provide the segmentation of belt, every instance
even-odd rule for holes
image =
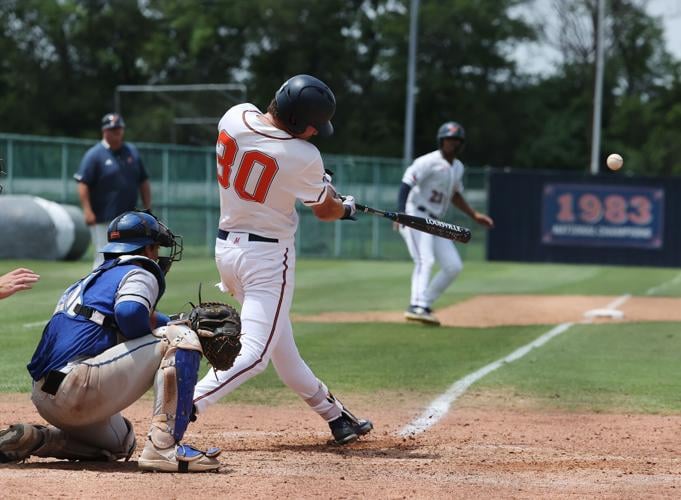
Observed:
[[[41,390],[51,395],[55,395],[60,385],[66,376],[66,374],[60,371],[52,370],[44,377],[44,381],[41,387]]]
[[[261,242],[278,243],[278,239],[264,237],[256,234],[248,233],[248,240],[252,242]],[[226,240],[230,232],[219,229],[217,237],[222,240]]]
[[[426,207],[420,205],[416,207],[417,209],[418,210],[425,213],[431,218],[437,219],[437,216],[429,212],[426,208]]]

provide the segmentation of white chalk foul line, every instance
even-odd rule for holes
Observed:
[[[533,349],[542,345],[570,328],[574,323],[569,322],[558,325],[528,344],[517,349],[507,356],[491,363],[455,382],[440,396],[436,399],[415,419],[399,431],[397,435],[404,436],[414,435],[423,432],[438,422],[448,411],[452,403],[462,395],[474,383],[503,365],[517,360],[524,356]],[[631,294],[624,294],[616,299],[606,306],[607,309],[616,309],[630,298]],[[593,319],[583,321],[583,323],[592,323]]]
[[[681,280],[681,272],[672,279],[657,286],[652,287],[648,289],[645,293],[647,295],[652,295],[670,286],[677,285]]]
[[[436,423],[445,415],[453,402],[457,399],[474,383],[504,364],[509,363],[521,358],[533,349],[542,345],[570,328],[575,323],[562,323],[523,347],[517,349],[507,356],[491,363],[467,375],[453,384],[440,396],[436,399],[415,419],[397,433],[401,436],[414,435],[423,432]]]
[[[458,399],[469,387],[489,373],[494,371],[505,363],[510,363],[522,357],[536,347],[543,345],[557,335],[559,335],[571,327],[575,323],[561,323],[533,341],[517,349],[507,356],[497,360],[469,374],[453,383],[443,394],[436,399],[417,417],[405,426],[398,434],[403,437],[421,433],[438,422],[447,412],[452,403]]]

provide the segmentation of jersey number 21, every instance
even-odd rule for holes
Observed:
[[[264,203],[272,182],[279,168],[276,159],[260,151],[252,150],[244,153],[237,167],[233,183],[233,187],[240,198],[259,203]],[[230,175],[239,149],[236,141],[223,129],[219,134],[216,148],[217,164],[217,180],[224,190],[230,188]]]

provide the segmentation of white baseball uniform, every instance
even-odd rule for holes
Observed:
[[[400,232],[406,243],[410,254],[414,262],[414,269],[412,275],[410,305],[429,308],[456,278],[462,269],[463,265],[457,249],[452,241],[402,226]],[[415,159],[405,172],[401,181],[411,187],[406,204],[406,214],[440,219],[444,216],[455,193],[464,193],[463,178],[464,166],[460,160],[454,159],[451,164],[444,158],[439,149]],[[440,269],[431,281],[431,272],[435,262],[439,263]]]
[[[295,207],[296,199],[311,207],[318,204],[326,197],[327,184],[320,152],[313,144],[295,137],[263,120],[263,115],[253,104],[236,105],[228,110],[219,122],[219,134],[216,148],[221,211],[215,255],[222,286],[241,303],[242,349],[232,368],[226,371],[210,372],[195,386],[194,403],[198,413],[265,369],[271,359],[277,373],[283,382],[297,393],[327,422],[340,417],[342,407],[329,393],[325,385],[319,381],[301,357],[295,344],[289,314],[294,292],[296,255],[293,237],[298,225],[298,217]]]

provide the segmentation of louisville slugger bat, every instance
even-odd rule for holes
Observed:
[[[384,217],[398,223],[412,228],[416,230],[459,242],[466,243],[471,239],[471,232],[468,228],[426,217],[421,217],[413,216],[398,212],[384,211],[362,205],[355,202],[356,209],[361,212]]]

